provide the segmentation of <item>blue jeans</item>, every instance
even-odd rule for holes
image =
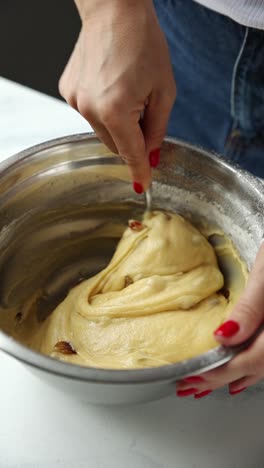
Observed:
[[[170,118],[167,134],[171,135],[225,156],[239,164],[245,169],[264,179],[264,31],[245,27],[190,0],[154,0],[159,20],[168,42],[177,86],[177,98]]]

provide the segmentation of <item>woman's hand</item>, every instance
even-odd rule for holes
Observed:
[[[214,370],[204,373],[199,376],[195,376],[187,378],[177,383],[177,392],[178,396],[184,396],[193,395],[197,398],[204,396],[216,389],[225,385],[229,385],[229,392],[233,395],[242,391],[264,378],[264,331],[261,332],[249,347],[240,353],[232,360],[226,364]],[[241,344],[251,337],[258,329],[264,320],[264,244],[262,244],[257,256],[255,263],[249,277],[247,287],[240,300],[234,309],[230,317],[215,332],[216,339],[223,345],[230,346]]]
[[[77,110],[92,126],[101,140],[114,152],[118,153],[128,164],[136,192],[140,193],[147,188],[151,180],[150,165],[156,167],[159,157],[159,148],[165,135],[168,119],[175,99],[176,91],[167,43],[159,25],[152,2],[152,0],[76,0],[82,20],[82,28],[74,50],[60,80],[59,86],[60,92],[69,104]]]

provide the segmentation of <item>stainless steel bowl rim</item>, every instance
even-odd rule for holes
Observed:
[[[168,381],[199,372],[204,372],[214,368],[216,361],[218,366],[227,362],[231,359],[240,351],[241,347],[233,348],[228,348],[223,346],[219,346],[203,354],[182,362],[159,367],[147,368],[128,370],[119,370],[90,368],[66,363],[38,353],[22,345],[0,330],[0,349],[11,356],[31,366],[44,371],[71,379],[99,383],[117,384],[146,383]],[[71,135],[51,140],[31,147],[8,158],[0,163],[0,174],[10,168],[16,163],[31,156],[35,153],[60,145],[86,140],[98,139],[94,133],[82,134]],[[256,190],[264,199],[264,185],[253,176],[234,164],[225,159],[222,164],[235,172],[240,176],[244,176],[247,180],[253,190]],[[191,145],[168,136],[164,141],[183,145],[186,149],[198,150],[200,149]],[[207,152],[200,148],[208,157],[217,160],[218,155]]]

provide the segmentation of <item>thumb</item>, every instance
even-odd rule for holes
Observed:
[[[264,320],[264,244],[262,243],[257,255],[253,268],[250,274],[247,286],[239,301],[234,308],[230,316],[215,332],[215,338],[222,344],[229,346],[237,345],[245,341],[255,333]]]

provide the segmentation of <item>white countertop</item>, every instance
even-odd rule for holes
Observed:
[[[34,377],[23,365],[0,352],[0,468],[188,468],[264,468],[264,388],[259,386],[232,398],[223,390],[216,392],[204,399],[198,400],[172,397],[159,402],[131,407],[95,407],[73,400]],[[48,139],[89,130],[89,126],[78,114],[63,103],[34,91],[0,78],[0,160],[24,148]]]

